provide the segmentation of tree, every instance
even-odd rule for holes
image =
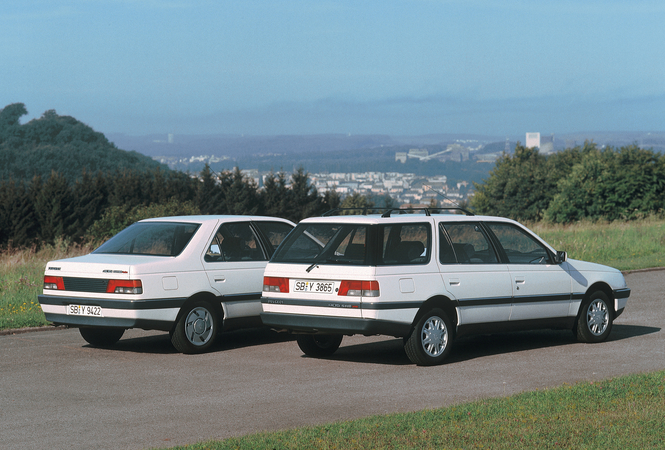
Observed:
[[[237,166],[230,177],[230,183],[222,185],[224,197],[225,213],[236,215],[251,215],[256,214],[259,208],[259,202],[256,185],[252,179],[246,178]]]
[[[120,173],[116,173],[111,179],[109,185],[109,205],[118,206],[127,204],[131,205],[144,204],[148,204],[150,199],[149,195],[149,191],[145,185],[146,179],[140,174],[133,171],[126,170]]]
[[[341,203],[340,207],[346,209],[351,208],[361,210],[370,209],[374,207],[374,204],[368,197],[356,192],[351,195],[347,196]]]
[[[286,174],[282,171],[275,175],[272,171],[265,177],[264,186],[260,193],[261,213],[265,215],[285,218],[289,216],[288,208],[290,192],[286,186]]]
[[[14,148],[20,145],[22,141],[21,137],[20,118],[28,113],[23,103],[15,103],[7,106],[0,110],[0,146],[4,145],[5,147]]]
[[[476,193],[472,200],[472,204],[476,211],[482,214],[490,214],[524,220],[540,220],[543,214],[555,192],[552,192],[552,181],[548,176],[545,156],[541,155],[537,149],[523,147],[518,142],[513,155],[504,154],[498,159],[494,168],[490,173],[490,177],[483,184],[474,183]]]
[[[126,205],[112,206],[105,210],[101,218],[97,221],[87,230],[85,238],[88,241],[99,245],[109,238],[121,231],[130,225],[140,220],[148,218],[184,215],[195,215],[200,213],[198,207],[192,201],[186,202],[181,202],[176,199],[171,199],[163,204],[154,204],[149,206],[141,205],[137,205],[133,207]]]
[[[66,234],[76,240],[80,240],[93,223],[97,221],[101,216],[103,212],[108,205],[108,191],[105,177],[99,172],[95,178],[88,172],[84,171],[81,179],[76,182],[72,189],[72,212]]]
[[[36,217],[38,226],[38,237],[41,243],[53,244],[57,238],[67,237],[66,232],[72,220],[73,204],[73,196],[68,181],[62,176],[56,172],[53,172],[46,182],[42,184],[41,177],[35,177],[30,188]]]
[[[291,194],[289,204],[289,219],[296,223],[305,218],[321,214],[324,207],[315,186],[311,185],[309,181],[309,175],[301,165],[291,176]]]
[[[324,211],[328,211],[336,209],[340,207],[342,200],[340,195],[333,186],[332,190],[327,190],[324,194],[322,201]]]
[[[199,175],[195,199],[194,200],[202,214],[211,214],[219,209],[218,203],[221,196],[221,190],[215,179],[209,165],[206,163]]]
[[[656,154],[651,150],[641,149],[634,144],[617,150],[610,147],[600,150],[594,147],[584,152],[581,161],[574,165],[570,174],[560,182],[557,193],[546,211],[545,219],[555,222],[568,222],[584,219],[594,219],[616,220],[634,219],[650,213],[661,211],[665,208],[665,157]]]
[[[23,247],[31,245],[34,241],[35,233],[36,229],[33,203],[28,191],[22,183],[17,183],[13,180],[9,180],[8,182],[0,184],[0,247],[8,246]]]
[[[27,114],[28,112],[23,103],[13,103],[3,108],[0,112],[0,131],[10,128],[15,127],[20,125],[19,121],[22,116]]]

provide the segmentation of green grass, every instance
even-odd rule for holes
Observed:
[[[665,449],[665,370],[656,373],[627,376],[599,382],[587,382],[539,391],[524,393],[510,397],[483,400],[440,409],[373,417],[352,421],[271,433],[261,433],[218,441],[213,441],[175,448],[191,450],[236,449],[496,449]]]
[[[651,217],[639,221],[604,223],[581,222],[569,225],[554,225],[541,223],[531,224],[530,228],[556,249],[567,251],[570,258],[600,263],[623,270],[631,270],[665,266],[665,220]]]
[[[41,326],[48,324],[38,302],[37,296],[42,293],[44,268],[48,261],[87,253],[92,249],[75,246],[69,246],[60,241],[56,245],[47,247],[37,252],[32,249],[23,250],[9,249],[0,253],[0,330],[7,329]]]

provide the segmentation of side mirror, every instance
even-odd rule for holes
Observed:
[[[555,255],[554,260],[555,264],[561,264],[567,260],[567,252],[563,251],[557,251]]]

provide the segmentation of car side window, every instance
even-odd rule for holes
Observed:
[[[207,250],[204,260],[207,262],[238,261],[265,261],[267,258],[262,249],[259,243],[256,235],[248,222],[234,222],[222,224],[219,228]]]
[[[290,225],[282,222],[260,221],[255,221],[255,225],[269,242],[272,247],[271,252],[273,252],[290,232],[294,228]]]
[[[550,254],[544,246],[534,238],[518,227],[511,224],[505,223],[487,222],[486,224],[498,240],[510,264],[550,264]]]
[[[449,236],[457,262],[463,264],[487,264],[498,263],[498,259],[494,250],[488,238],[479,223],[442,223],[441,226]],[[446,261],[450,260],[450,255],[447,255]],[[442,260],[441,263],[447,263]]]
[[[386,265],[396,265],[427,264],[430,259],[431,240],[430,223],[418,223],[416,224],[407,224],[387,225],[382,227],[383,231],[383,238],[382,257],[381,264]]]

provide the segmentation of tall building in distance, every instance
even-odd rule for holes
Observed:
[[[526,148],[531,148],[535,147],[540,149],[540,141],[541,137],[539,132],[527,132],[526,135],[526,142],[525,144]]]
[[[554,134],[547,136],[541,136],[540,132],[526,132],[526,148],[538,148],[541,153],[545,154],[554,153]]]
[[[554,134],[553,134],[549,136],[542,136],[540,140],[540,152],[544,154],[549,154],[554,152]]]

